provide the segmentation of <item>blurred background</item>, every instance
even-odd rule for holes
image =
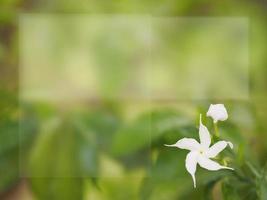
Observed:
[[[153,200],[178,199],[252,199],[267,200],[267,112],[267,60],[266,56],[267,32],[267,4],[263,1],[228,1],[220,2],[198,1],[97,1],[46,1],[0,0],[0,7],[0,199],[7,200],[87,199],[100,200],[149,199]],[[225,150],[217,161],[233,167],[235,171],[222,170],[213,172],[198,168],[196,173],[197,189],[193,188],[191,177],[185,169],[185,158],[187,151],[167,148],[163,144],[171,144],[184,137],[192,137],[198,140],[198,118],[200,113],[205,114],[211,103],[224,103],[229,113],[229,120],[219,124],[220,138],[234,142],[234,151]],[[204,117],[203,121],[214,134],[212,120]]]

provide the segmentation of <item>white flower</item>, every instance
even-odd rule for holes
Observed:
[[[217,121],[223,121],[227,119],[228,117],[227,111],[224,105],[222,104],[211,104],[207,113],[207,117],[208,116],[210,117],[213,118],[214,123],[217,123]]]
[[[177,147],[183,149],[185,149],[191,151],[187,154],[185,162],[187,171],[191,174],[193,180],[194,186],[195,188],[196,186],[195,173],[196,171],[197,163],[203,168],[214,171],[221,169],[229,169],[233,170],[233,168],[222,166],[216,162],[210,159],[216,157],[228,144],[232,149],[234,145],[230,142],[224,141],[220,141],[214,144],[213,146],[209,147],[211,143],[211,139],[210,134],[207,128],[207,127],[202,124],[201,115],[200,116],[199,135],[200,139],[200,143],[198,143],[195,139],[189,138],[185,138],[181,139],[174,144],[172,145],[164,145],[166,146],[173,147]]]

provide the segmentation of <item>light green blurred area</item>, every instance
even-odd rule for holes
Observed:
[[[235,1],[214,2],[202,1],[145,1],[41,1],[5,0],[0,2],[0,183],[0,199],[39,199],[43,200],[52,199],[134,200],[197,199],[237,199],[265,200],[267,196],[266,164],[267,144],[266,107],[267,94],[266,47],[267,41],[266,6],[265,2]],[[198,139],[198,118],[200,113],[205,114],[210,103],[224,103],[229,113],[229,119],[219,124],[221,138],[234,142],[234,151],[225,150],[217,160],[235,168],[234,172],[222,170],[213,172],[198,168],[196,175],[197,179],[197,189],[193,189],[192,180],[184,166],[186,151],[166,148],[163,144],[171,144],[184,137],[192,137]],[[214,132],[211,119],[204,117],[203,121],[212,133]]]
[[[29,101],[40,100],[63,101],[102,98],[110,100],[140,100],[144,101],[151,100],[194,100],[215,98],[220,99],[245,100],[249,99],[249,18],[233,17],[194,17],[190,18],[117,15],[103,15],[95,16],[74,14],[64,15],[21,14],[19,19],[20,59],[20,90],[21,98]]]

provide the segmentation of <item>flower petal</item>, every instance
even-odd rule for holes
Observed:
[[[186,159],[186,167],[187,171],[191,174],[193,181],[194,187],[196,187],[196,182],[195,175],[198,157],[199,153],[194,151],[191,151],[191,152],[187,154]]]
[[[233,144],[230,142],[224,141],[220,141],[216,143],[208,149],[205,155],[209,158],[213,158],[217,156],[222,150],[226,148],[227,144],[228,146],[229,144],[230,148],[233,148]]]
[[[194,139],[190,138],[184,138],[182,139],[181,139],[174,144],[172,145],[166,145],[165,143],[165,146],[172,147],[177,147],[182,149],[186,149],[191,151],[198,150],[200,148],[200,144]]]
[[[198,162],[201,167],[209,170],[215,171],[221,169],[229,169],[233,170],[234,169],[229,167],[223,166],[222,166],[216,162],[211,160],[210,159],[200,155],[198,158]]]
[[[201,114],[200,116],[200,120],[199,131],[200,143],[203,147],[208,148],[210,146],[211,140],[210,134],[206,126],[205,127],[202,123]]]

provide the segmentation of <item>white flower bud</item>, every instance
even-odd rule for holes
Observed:
[[[217,121],[223,121],[227,119],[228,117],[227,111],[223,104],[211,104],[207,113],[207,116],[211,117],[213,119],[214,123],[217,123]]]

